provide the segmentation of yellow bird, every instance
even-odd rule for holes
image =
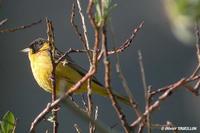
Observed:
[[[31,43],[29,47],[22,50],[22,52],[27,52],[28,54],[33,75],[40,87],[46,91],[51,93],[53,89],[51,81],[52,69],[53,69],[51,61],[50,50],[50,45],[48,41],[44,39],[40,38],[39,38],[31,42]],[[62,94],[65,92],[76,83],[85,75],[86,71],[78,65],[74,63],[71,58],[67,55],[66,56],[63,60],[62,59],[56,67],[55,71],[56,85],[56,90],[58,95]],[[93,78],[91,84],[92,91],[97,94],[103,96],[108,96],[108,94],[105,88],[102,84],[98,82],[96,78]],[[114,93],[114,95],[117,99],[118,100],[126,104],[130,104],[127,98],[116,93]],[[87,83],[86,81],[76,93],[82,93],[87,92]],[[55,52],[55,59],[60,59],[58,58],[62,56],[62,53],[56,49]]]

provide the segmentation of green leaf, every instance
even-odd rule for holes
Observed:
[[[3,117],[1,122],[0,125],[0,133],[12,133],[15,126],[15,118],[12,112],[8,111]]]

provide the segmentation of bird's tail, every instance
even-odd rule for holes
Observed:
[[[130,103],[128,97],[122,95],[114,91],[112,91],[112,92],[114,96],[117,100],[118,101],[123,103],[129,106],[130,106]],[[103,96],[108,97],[108,93],[106,89],[104,88],[106,87],[100,86],[96,84],[96,85],[93,86],[93,91],[99,95]]]

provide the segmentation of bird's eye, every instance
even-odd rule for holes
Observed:
[[[45,41],[44,39],[40,38],[35,40],[30,44],[30,49],[31,47],[34,53],[38,51],[39,51],[39,50],[43,45]]]

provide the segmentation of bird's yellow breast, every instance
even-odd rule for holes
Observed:
[[[49,55],[49,52],[47,51],[42,51],[44,52],[39,52],[35,54],[31,54],[30,52],[29,56],[29,60],[30,58],[32,72],[34,76],[35,80],[36,80],[40,87],[49,92],[53,91],[52,90],[51,78],[52,70],[53,67],[52,66],[51,59]]]

